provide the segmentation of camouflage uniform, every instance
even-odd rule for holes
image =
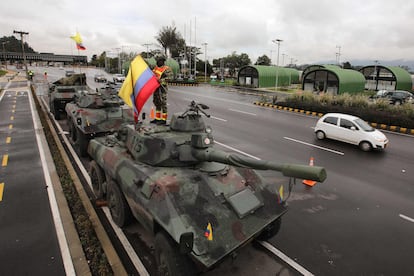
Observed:
[[[150,122],[160,124],[165,124],[167,119],[168,114],[167,105],[167,94],[168,90],[167,83],[167,79],[169,79],[171,75],[171,71],[168,66],[164,65],[165,59],[161,58],[162,59],[157,60],[157,65],[153,70],[153,71],[159,80],[161,86],[154,92],[153,97],[153,102],[156,108],[155,115],[155,120]]]

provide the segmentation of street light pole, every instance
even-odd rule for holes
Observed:
[[[284,40],[278,39],[273,40],[271,41],[278,45],[277,53],[277,57],[276,74],[275,87],[275,91],[277,91],[278,83],[278,71],[279,63],[279,59],[280,43]]]
[[[25,67],[26,75],[27,77],[28,73],[28,70],[26,60],[25,52],[24,48],[24,44],[23,35],[27,35],[30,33],[21,31],[15,31],[14,29],[13,33],[16,34],[20,34],[21,39],[22,53]]]
[[[208,43],[204,42],[206,43],[202,43],[203,46],[204,44],[205,50],[205,84],[207,81],[207,47]]]

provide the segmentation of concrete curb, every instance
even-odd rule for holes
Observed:
[[[292,112],[300,113],[311,116],[315,116],[320,117],[324,115],[323,113],[314,112],[310,111],[306,111],[302,109],[293,108],[289,107],[282,106],[270,104],[270,103],[255,102],[252,104],[265,107],[269,107],[275,109]],[[404,127],[396,126],[392,126],[384,124],[379,123],[375,123],[369,122],[370,125],[375,128],[388,131],[401,133],[404,134],[414,135],[414,129],[409,129]]]
[[[50,128],[54,139],[74,184],[79,196],[92,224],[110,265],[115,276],[116,275],[128,275],[118,255],[111,242],[96,213],[94,208],[87,195],[75,170],[72,165],[70,160],[66,153],[57,133],[51,124],[52,124],[48,116],[46,116]],[[90,275],[90,271],[86,273],[79,271],[75,268],[78,275]],[[72,255],[72,249],[71,251],[72,259],[74,259],[73,262],[77,261],[76,257],[79,253]],[[74,234],[78,241],[79,239],[76,229]],[[70,224],[73,224],[73,220],[71,214],[70,215],[71,220]],[[79,241],[79,245],[83,255],[83,250],[81,245]],[[47,108],[43,106],[43,110],[47,110]],[[62,190],[62,195],[65,201],[64,195]],[[61,189],[60,180],[59,182],[60,189]],[[79,247],[76,244],[75,247]],[[67,210],[70,214],[69,209]]]

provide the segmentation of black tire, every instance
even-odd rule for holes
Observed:
[[[370,142],[364,141],[363,141],[359,144],[359,148],[363,151],[367,152],[372,150],[372,146]]]
[[[257,238],[257,239],[262,241],[266,241],[270,239],[276,235],[279,231],[281,227],[281,217],[279,218],[270,224],[265,228],[264,228],[260,234]]]
[[[69,135],[70,139],[72,142],[72,144],[75,144],[77,140],[77,133],[76,128],[74,123],[69,116],[68,120],[69,128]]]
[[[401,105],[402,104],[401,100],[396,100],[394,103],[394,105]]]
[[[89,174],[91,181],[92,187],[96,198],[99,199],[104,199],[106,195],[106,192],[104,188],[104,184],[106,180],[104,171],[102,169],[96,162],[96,161],[92,160],[90,163],[89,170]]]
[[[132,215],[126,200],[120,188],[114,180],[110,180],[108,184],[107,196],[108,206],[109,207],[112,219],[119,227],[123,227],[128,225],[132,219]]]
[[[84,157],[88,156],[87,150],[90,138],[82,132],[79,128],[76,128],[76,140],[75,145],[81,157]]]
[[[177,243],[170,238],[166,233],[161,231],[156,234],[155,239],[155,256],[157,267],[157,275],[160,276],[172,275],[179,276],[186,276],[197,275],[195,266],[187,255],[180,253]]]
[[[53,107],[51,111],[53,113],[55,120],[60,120],[60,113],[59,108],[56,108],[56,104],[54,103],[53,102]]]
[[[315,135],[316,133],[316,137],[318,140],[322,140],[326,138],[326,136],[324,132],[319,130],[319,131],[316,132]]]

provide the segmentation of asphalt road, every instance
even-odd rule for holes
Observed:
[[[314,137],[313,128],[318,118],[251,105],[255,97],[224,92],[219,89],[207,87],[189,88],[170,88],[169,102],[172,109],[191,99],[207,104],[212,118],[206,120],[213,128],[216,141],[263,159],[285,162],[308,164],[310,157],[314,157],[315,165],[324,166],[328,172],[328,178],[325,182],[310,188],[298,182],[289,201],[290,209],[284,218],[281,231],[271,242],[279,249],[311,272],[318,275],[414,275],[414,269],[411,265],[414,245],[414,219],[414,157],[414,137],[386,132],[391,144],[384,152],[362,152],[357,147],[329,140],[319,141]],[[266,178],[277,183],[288,183],[276,173],[265,172]]]
[[[281,231],[271,242],[278,249],[312,273],[318,275],[414,275],[414,268],[411,264],[414,245],[414,201],[414,137],[387,132],[390,143],[388,148],[382,152],[362,152],[357,147],[329,140],[319,141],[314,137],[313,128],[318,118],[256,106],[252,104],[258,97],[229,91],[223,88],[199,86],[201,87],[170,87],[168,99],[170,113],[181,111],[192,99],[210,106],[208,112],[213,116],[205,121],[213,127],[213,133],[219,145],[228,146],[259,158],[283,162],[308,164],[310,157],[314,157],[315,165],[324,166],[328,172],[328,178],[325,182],[309,188],[298,181],[289,200],[289,212],[284,216]],[[277,185],[284,184],[286,192],[288,180],[277,173],[264,171],[265,177]],[[151,105],[150,99],[143,110],[148,113]],[[101,85],[88,80],[90,87]],[[93,73],[87,73],[92,78]]]
[[[48,190],[53,188],[46,185],[36,139],[29,99],[29,92],[27,88],[27,80],[22,83],[14,82],[1,94],[0,101],[0,154],[2,162],[0,172],[0,275],[65,275],[65,271],[48,198]]]

